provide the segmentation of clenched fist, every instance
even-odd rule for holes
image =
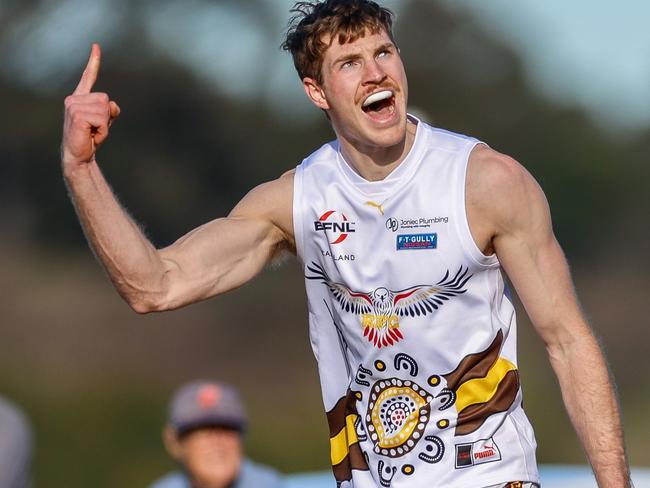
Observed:
[[[120,113],[118,105],[105,93],[90,93],[97,79],[101,58],[101,51],[98,44],[93,44],[88,63],[77,86],[72,95],[65,98],[65,112],[61,153],[64,172],[72,171],[95,160],[96,149],[104,142],[108,135],[109,129],[113,121]]]

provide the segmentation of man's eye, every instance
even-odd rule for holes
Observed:
[[[341,68],[344,69],[349,68],[353,65],[353,61],[348,61],[343,63],[342,62]]]

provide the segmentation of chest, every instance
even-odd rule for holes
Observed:
[[[458,226],[464,224],[462,209],[458,209],[456,188],[441,169],[426,168],[417,173],[409,182],[395,191],[377,195],[360,194],[341,184],[332,184],[313,193],[309,199],[305,222],[308,254],[311,259],[317,261],[334,276],[353,287],[388,286],[394,289],[406,288],[418,283],[435,283],[447,272],[453,272],[462,266],[467,267]]]

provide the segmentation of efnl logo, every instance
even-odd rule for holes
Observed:
[[[336,238],[332,241],[330,241],[330,244],[338,244],[344,241],[348,237],[349,233],[355,233],[355,223],[349,221],[345,214],[340,213],[342,218],[336,218],[339,213],[334,210],[329,210],[320,216],[318,221],[314,221],[314,227],[315,231],[321,231]]]
[[[396,237],[397,251],[406,250],[437,249],[437,233],[428,233],[426,234],[401,234]]]

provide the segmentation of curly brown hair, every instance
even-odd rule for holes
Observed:
[[[315,79],[318,83],[322,83],[322,66],[324,53],[338,35],[338,42],[342,44],[353,42],[369,33],[374,34],[384,30],[395,43],[392,32],[393,14],[389,9],[379,6],[376,2],[369,0],[327,0],[323,1],[297,1],[291,10],[293,15],[289,22],[289,27],[282,48],[290,52],[296,69],[301,80],[307,77]]]

